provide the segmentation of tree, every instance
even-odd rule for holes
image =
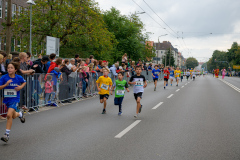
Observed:
[[[116,49],[114,53],[116,59],[121,60],[122,54],[127,53],[129,58],[136,60],[140,58],[142,59],[146,59],[146,57],[150,57],[154,55],[153,54],[152,52],[153,48],[151,47],[145,46],[146,39],[147,39],[145,35],[142,34],[143,26],[143,24],[135,13],[129,16],[121,15],[119,10],[115,8],[111,8],[110,11],[106,11],[103,13],[103,17],[104,21],[106,24],[107,29],[114,35],[118,42]]]
[[[186,62],[186,66],[188,69],[193,68],[193,69],[199,65],[198,61],[193,57],[188,57],[190,58],[187,58]]]
[[[167,55],[166,61],[166,65],[173,66],[175,66],[175,62],[173,54],[173,52],[172,50],[170,55],[170,47],[169,49],[165,51],[165,55],[166,55]],[[162,62],[165,66],[165,56],[164,57],[162,60]],[[169,56],[170,58],[170,65],[169,62]]]
[[[52,1],[40,0],[35,0],[36,5],[33,6],[33,21],[32,25],[33,41],[33,49],[37,53],[39,53],[45,49],[45,42],[46,36],[51,36],[60,38],[61,47],[60,50],[60,57],[73,57],[74,54],[78,53],[82,57],[88,57],[91,53],[98,59],[105,59],[113,62],[112,54],[117,43],[113,34],[107,30],[100,11],[95,1],[91,0],[76,0],[72,1],[66,0],[56,0]],[[18,51],[26,51],[28,47],[29,41],[29,11],[25,11],[12,21],[12,30],[13,34],[18,41],[21,41],[21,46]]]

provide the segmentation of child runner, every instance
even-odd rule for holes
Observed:
[[[154,91],[156,91],[156,89],[158,78],[161,72],[159,68],[158,69],[158,65],[155,65],[154,70],[153,68],[152,73],[154,84],[155,86]]]
[[[140,66],[136,66],[135,69],[136,74],[131,77],[129,82],[127,83],[134,85],[133,88],[134,96],[137,104],[136,111],[136,115],[133,117],[137,118],[138,117],[138,113],[141,113],[142,107],[142,106],[140,102],[141,98],[142,100],[142,95],[144,91],[144,88],[148,87],[147,86],[147,82],[144,76],[142,75],[141,74],[142,70]]]
[[[187,82],[190,76],[190,73],[189,68],[186,73],[187,80]]]
[[[114,85],[111,91],[111,96],[113,91],[114,91],[115,86],[116,88],[115,93],[115,97],[114,101],[115,105],[119,105],[119,112],[118,114],[119,116],[122,115],[122,102],[124,98],[125,91],[125,87],[128,93],[129,92],[128,85],[126,81],[124,79],[123,81],[124,73],[125,72],[119,72],[118,75],[118,80],[116,80]]]
[[[171,85],[172,87],[172,83],[174,78],[174,71],[172,67],[171,66],[169,73],[170,71],[170,75]]]
[[[175,86],[178,86],[179,81],[181,73],[181,70],[180,72],[179,67],[176,67],[178,68],[174,71],[175,77],[177,81],[177,85]]]
[[[103,109],[102,114],[106,114],[106,110],[107,100],[109,97],[109,90],[111,90],[112,86],[112,81],[110,77],[108,77],[109,71],[109,69],[105,68],[103,68],[103,76],[100,76],[96,82],[99,93],[100,99],[100,103],[104,103],[104,105]]]
[[[182,82],[184,74],[183,70],[181,70],[181,82]]]
[[[165,88],[165,87],[168,82],[170,72],[169,71],[167,67],[165,67],[163,72],[164,76],[164,90]]]
[[[12,123],[12,119],[14,119],[17,117],[19,117],[21,122],[24,123],[25,123],[25,119],[24,114],[23,112],[16,112],[17,108],[18,108],[18,104],[20,101],[20,90],[26,85],[26,81],[24,80],[22,76],[18,75],[15,74],[18,69],[19,69],[19,65],[17,63],[11,62],[8,66],[7,68],[8,74],[2,76],[0,80],[0,90],[3,89],[4,89],[4,98],[3,103],[5,103],[8,109],[7,118],[6,131],[3,137],[1,137],[1,140],[5,142],[8,142],[9,138],[9,134],[11,129]]]

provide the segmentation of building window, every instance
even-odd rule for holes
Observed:
[[[22,12],[22,7],[20,6],[18,6],[18,14],[19,16]]]
[[[16,4],[12,4],[12,17],[14,18],[16,14],[17,8],[16,9]]]
[[[5,17],[7,17],[7,10],[8,2],[6,0],[5,5]]]
[[[21,40],[17,40],[17,51],[20,52],[21,50]]]
[[[2,0],[0,0],[0,18],[2,18]]]

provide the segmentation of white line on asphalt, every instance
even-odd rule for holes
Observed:
[[[180,87],[183,88],[184,88],[184,86]]]
[[[167,98],[171,98],[174,94],[172,94],[167,97]]]
[[[133,128],[139,123],[141,122],[141,120],[137,120],[129,126],[117,135],[116,134],[115,138],[121,138],[123,136]]]
[[[189,81],[188,83],[190,83]]]
[[[187,84],[188,83],[184,84],[187,85]]]
[[[176,92],[177,92],[181,89],[177,89]]]
[[[157,109],[161,104],[162,106],[163,102],[161,102],[154,107],[151,109]]]

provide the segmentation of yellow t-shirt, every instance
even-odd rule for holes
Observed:
[[[190,75],[192,75],[193,70],[190,70]]]
[[[109,88],[110,90],[109,86],[112,85],[112,81],[110,77],[108,77],[100,76],[96,82],[97,84],[98,82],[100,89],[101,87],[101,91],[98,93],[101,95],[108,94],[109,96]]]
[[[175,77],[180,77],[181,73],[181,71],[179,70],[175,70],[174,73]]]

